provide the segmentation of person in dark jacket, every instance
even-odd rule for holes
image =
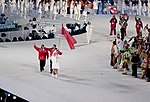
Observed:
[[[134,54],[135,55],[133,55],[131,60],[132,64],[132,76],[137,77],[137,68],[138,64],[140,61],[139,53],[138,55],[136,51]]]
[[[34,45],[34,48],[38,51],[39,55],[38,59],[40,60],[40,71],[42,72],[44,69],[46,62],[46,56],[48,60],[49,54],[48,56],[48,51],[45,49],[43,44],[42,43],[41,48],[37,47],[35,43]]]

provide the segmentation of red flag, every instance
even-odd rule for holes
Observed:
[[[66,39],[68,43],[71,50],[74,49],[75,49],[74,44],[78,43],[76,41],[69,33],[64,27],[62,23],[62,33]]]

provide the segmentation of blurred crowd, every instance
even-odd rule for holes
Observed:
[[[68,15],[66,14],[70,14],[70,18],[74,17],[75,20],[80,20],[81,15],[85,17],[85,21],[88,13],[93,14],[116,14],[121,13],[119,14],[137,15],[137,14],[139,15],[148,16],[150,11],[149,4],[148,0],[10,0],[8,3],[8,0],[1,0],[0,3],[0,12],[3,13],[8,13],[6,14],[10,16],[13,15],[15,16],[18,15],[25,18],[30,16],[35,17],[39,17],[40,19],[44,17],[48,18],[50,17],[54,19],[55,20],[57,19],[57,15],[60,14],[64,16],[65,17]]]

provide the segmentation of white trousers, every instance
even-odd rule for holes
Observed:
[[[70,8],[70,18],[72,18],[73,14],[73,10],[74,9]]]
[[[87,43],[89,44],[91,42],[91,38],[92,34],[91,32],[87,32]]]

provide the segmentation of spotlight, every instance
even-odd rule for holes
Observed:
[[[13,96],[14,101],[16,98],[16,96]]]
[[[6,95],[10,97],[10,94],[8,94]]]

